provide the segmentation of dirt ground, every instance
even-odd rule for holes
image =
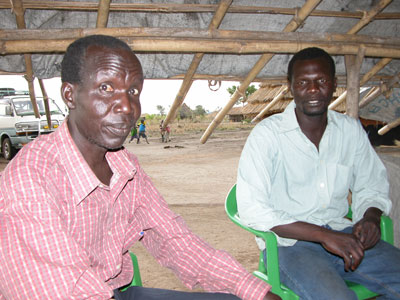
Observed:
[[[250,130],[239,130],[219,131],[214,133],[204,145],[200,143],[201,134],[187,134],[173,137],[169,143],[162,143],[158,136],[150,137],[148,145],[142,139],[140,144],[133,143],[125,143],[126,148],[137,155],[143,168],[152,179],[155,185],[164,197],[173,211],[181,215],[192,230],[215,248],[223,249],[229,252],[250,271],[257,269],[258,251],[253,236],[232,223],[225,214],[224,201],[229,190],[236,180],[237,166],[242,149]],[[142,245],[137,244],[132,249],[138,256],[144,286],[181,290],[188,290],[170,270],[161,267],[146,251]]]

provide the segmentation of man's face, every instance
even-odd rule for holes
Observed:
[[[323,58],[315,58],[317,59],[303,60],[299,60],[294,63],[292,77],[290,81],[290,88],[296,104],[296,113],[298,117],[307,116],[319,116],[327,113],[328,106],[332,98],[332,96],[336,88],[336,79],[332,77],[332,74],[329,63]]]
[[[75,141],[81,142],[87,145],[94,145],[108,150],[120,148],[125,140],[131,129],[136,123],[141,113],[141,107],[139,98],[143,85],[143,75],[141,66],[139,61],[131,51],[123,49],[115,49],[97,46],[91,46],[87,49],[86,58],[83,66],[82,81],[80,84],[73,84],[73,97],[74,105],[71,109],[69,121],[77,130],[71,132]]]

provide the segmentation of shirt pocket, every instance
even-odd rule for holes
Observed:
[[[351,178],[351,167],[345,165],[332,163],[327,163],[327,176],[329,184],[331,195],[331,201],[339,201],[344,199],[348,196],[350,188]]]

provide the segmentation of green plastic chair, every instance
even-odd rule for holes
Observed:
[[[131,252],[130,253],[131,259],[132,259],[134,274],[134,276],[130,284],[129,284],[125,286],[120,289],[122,291],[124,291],[132,286],[142,286],[142,282],[137,258],[135,254]]]
[[[236,192],[236,185],[234,185],[228,194],[225,203],[225,209],[228,216],[235,224],[261,238],[265,241],[267,252],[266,250],[267,268],[265,268],[264,260],[262,251],[260,251],[258,269],[252,273],[257,277],[269,283],[272,287],[272,292],[279,295],[283,300],[297,300],[300,298],[294,292],[281,283],[280,279],[277,242],[275,235],[271,232],[265,232],[256,230],[248,227],[242,224],[237,211]],[[381,239],[393,245],[393,224],[391,219],[386,216],[381,216]],[[354,291],[359,299],[367,299],[378,296],[377,294],[372,292],[363,286],[352,282],[346,282],[349,288]],[[351,210],[347,216],[347,217],[351,218]]]

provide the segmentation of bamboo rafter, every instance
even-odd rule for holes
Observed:
[[[142,12],[165,13],[214,13],[219,5],[207,4],[196,4],[148,3],[111,3],[110,8],[110,12]],[[28,0],[23,1],[25,9],[46,10],[60,10],[83,11],[98,11],[98,5],[96,2],[52,1]],[[291,15],[293,16],[297,13],[295,8],[264,7],[262,6],[243,6],[233,5],[228,9],[228,13],[251,14],[274,14]],[[309,16],[325,17],[348,18],[362,19],[365,14],[361,11],[349,12],[351,11],[338,11],[314,10]],[[400,19],[400,13],[394,12],[388,13],[379,13],[374,19]],[[0,9],[10,9],[11,7],[9,0],[0,0]]]

